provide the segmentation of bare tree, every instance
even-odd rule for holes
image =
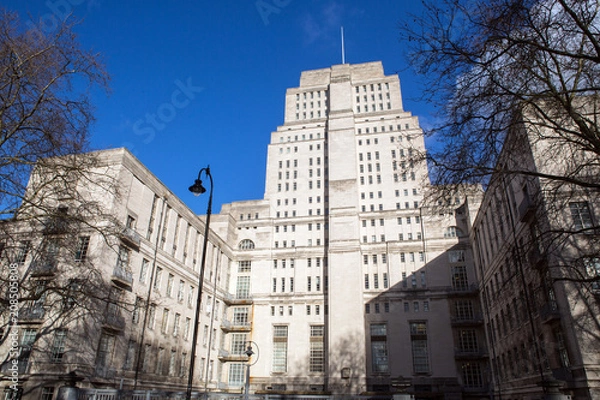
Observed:
[[[32,167],[39,159],[83,152],[88,146],[90,124],[93,120],[90,99],[90,90],[96,86],[107,90],[108,76],[97,55],[81,49],[74,32],[72,23],[64,22],[53,32],[44,35],[41,30],[25,30],[16,14],[0,9],[0,218],[12,217],[17,209],[23,206],[25,187]]]
[[[0,350],[3,373],[18,359],[21,374],[44,372],[56,376],[76,369],[93,367],[97,352],[99,326],[120,330],[123,324],[118,309],[125,306],[118,287],[112,284],[104,266],[108,260],[117,259],[117,265],[126,264],[119,252],[122,225],[112,213],[112,203],[119,196],[117,174],[110,162],[93,153],[81,154],[89,150],[89,127],[93,120],[90,96],[94,86],[107,90],[108,76],[97,56],[81,48],[73,31],[73,24],[66,20],[53,32],[42,34],[42,30],[25,30],[16,14],[0,10]],[[25,392],[36,388],[28,387]]]
[[[401,26],[401,33],[409,48],[411,65],[427,79],[423,94],[424,99],[435,104],[440,112],[439,118],[427,132],[440,146],[432,146],[428,155],[435,183],[486,183],[492,172],[521,173],[599,190],[600,182],[595,175],[582,173],[590,170],[597,171],[600,163],[600,139],[597,115],[597,98],[600,87],[600,7],[596,0],[493,0],[482,2],[467,0],[425,1],[425,13],[409,24]],[[523,109],[532,117],[526,122],[538,130],[539,140],[550,140],[562,146],[578,159],[585,159],[588,164],[546,175],[514,166],[510,171],[501,171],[498,158],[508,133],[522,122]],[[589,99],[584,108],[580,102],[583,95]]]

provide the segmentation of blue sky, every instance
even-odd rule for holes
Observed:
[[[54,18],[59,18],[69,12],[82,21],[76,30],[84,47],[92,49],[100,54],[111,77],[111,94],[95,94],[96,122],[92,128],[92,147],[98,149],[126,146],[165,184],[198,214],[206,211],[206,199],[193,197],[187,190],[201,168],[209,164],[215,182],[213,212],[219,212],[221,204],[242,200],[263,198],[267,148],[271,132],[283,123],[284,97],[286,88],[298,86],[301,71],[341,64],[340,26],[344,26],[347,64],[381,60],[387,74],[399,73],[405,109],[420,117],[423,124],[431,110],[419,100],[419,84],[406,62],[404,44],[399,41],[398,24],[412,21],[410,14],[419,12],[419,1],[407,0],[222,0],[215,1],[167,0],[0,0],[0,4],[9,10],[18,11],[24,21],[41,18],[50,27]]]

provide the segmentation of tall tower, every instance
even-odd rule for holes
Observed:
[[[385,76],[380,61],[356,65],[344,64],[302,73],[299,87],[287,89],[284,124],[272,133],[268,151],[264,200],[235,203],[224,206],[222,213],[234,218],[237,229],[228,229],[231,246],[239,250],[233,262],[251,263],[252,327],[249,336],[262,351],[251,373],[254,389],[346,393],[359,393],[367,391],[390,391],[401,377],[414,377],[409,383],[420,387],[457,384],[458,368],[454,352],[456,336],[450,326],[452,303],[447,289],[453,285],[455,261],[448,262],[445,252],[451,247],[461,254],[457,262],[466,264],[467,238],[458,239],[459,214],[424,211],[423,194],[429,186],[427,167],[421,158],[425,151],[423,134],[416,117],[403,109],[398,76]],[[467,289],[467,279],[474,276],[469,266],[456,281]],[[252,242],[252,249],[247,251],[235,244]],[[236,287],[234,275],[231,286],[233,293]]]

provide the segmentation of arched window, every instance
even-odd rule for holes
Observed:
[[[463,233],[458,227],[454,226],[449,226],[444,233],[444,237],[447,238],[463,237],[464,235]]]
[[[254,249],[255,247],[255,245],[253,241],[249,239],[245,239],[240,242],[238,247],[239,247],[240,250],[245,250]]]

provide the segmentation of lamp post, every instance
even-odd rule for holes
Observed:
[[[187,400],[191,400],[193,377],[196,354],[196,349],[198,334],[198,329],[201,305],[204,275],[205,263],[207,250],[210,220],[212,204],[213,190],[213,180],[210,171],[210,167],[208,166],[199,171],[198,176],[193,185],[189,187],[189,191],[198,196],[206,192],[206,188],[202,184],[201,176],[203,172],[210,179],[210,189],[206,217],[204,239],[201,261],[198,280],[198,290],[195,313],[190,363],[186,396]]]
[[[250,367],[255,364],[258,360],[259,355],[258,352],[258,347],[256,343],[252,341],[247,341],[248,345],[246,349],[245,353],[248,357],[248,360],[246,372],[245,387],[244,396],[244,400],[249,400],[249,394],[250,372]],[[252,357],[255,353],[252,348],[252,344],[256,348],[257,352],[256,351],[257,356],[254,362],[250,362]]]

